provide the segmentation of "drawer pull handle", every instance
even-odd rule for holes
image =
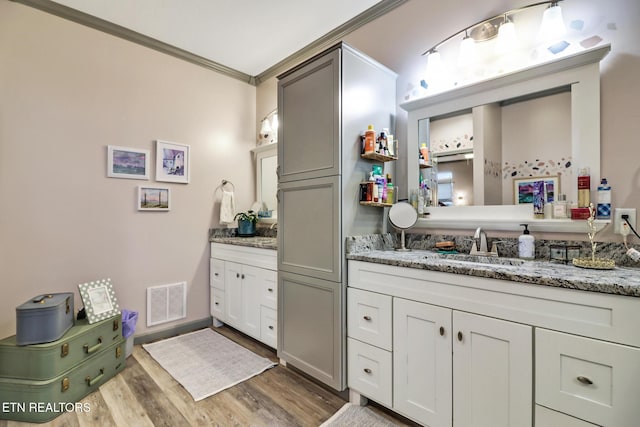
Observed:
[[[582,376],[578,376],[577,379],[580,383],[587,385],[592,385],[593,383],[593,381],[586,377]]]
[[[372,372],[373,371],[369,368],[364,368],[363,371],[368,374],[371,374]]]
[[[463,339],[463,335],[461,331],[459,331],[457,335],[458,340],[461,342]]]
[[[442,325],[439,329],[440,336],[444,336],[445,332],[444,326],[443,328]]]
[[[371,321],[372,320],[371,316],[366,315],[362,317],[364,318],[363,319],[367,321]]]
[[[273,288],[268,288],[268,292],[272,292],[271,293],[273,292]]]

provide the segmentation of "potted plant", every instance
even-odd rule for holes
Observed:
[[[241,236],[248,236],[246,237],[254,236],[256,231],[256,224],[258,220],[258,215],[253,210],[249,210],[245,212],[240,212],[235,215],[234,220],[237,220],[238,224],[238,235]]]

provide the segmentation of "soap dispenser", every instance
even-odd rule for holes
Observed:
[[[523,234],[519,236],[518,241],[518,248],[519,258],[526,259],[535,259],[535,238],[530,233],[528,229],[528,224],[521,224],[519,225],[524,227]]]

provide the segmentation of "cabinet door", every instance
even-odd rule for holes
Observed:
[[[279,223],[278,236],[278,270],[315,277],[336,282],[341,281],[343,245],[340,220],[341,208],[339,196],[340,192],[340,176],[336,176],[284,183],[280,185],[279,193],[278,218]]]
[[[393,409],[428,426],[451,426],[452,402],[452,386],[451,371],[452,367],[451,320],[451,310],[426,304],[398,298],[394,298],[393,305],[393,396]]]
[[[278,147],[279,181],[284,182],[340,174],[340,146],[339,142],[340,116],[340,49],[336,49],[299,68],[293,70],[278,81],[278,117],[280,125],[278,129]]]
[[[532,327],[524,325],[466,313],[454,311],[453,316],[454,331],[453,366],[454,394],[454,425],[462,427],[472,426],[483,427],[512,427],[531,426],[533,417],[533,360]]]
[[[311,277],[282,272],[278,272],[278,357],[317,379],[339,390],[344,389],[345,383],[343,370],[345,338],[342,333],[344,321],[343,293],[341,284]]]
[[[242,272],[242,265],[234,262],[225,261],[225,306],[226,322],[231,325],[238,328],[242,328],[242,280],[241,276]]]
[[[260,306],[261,296],[261,291],[266,281],[277,274],[273,271],[246,265],[243,265],[241,274],[242,284],[242,330],[249,335],[259,339],[261,332],[260,324],[261,316]]]

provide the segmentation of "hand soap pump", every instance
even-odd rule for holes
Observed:
[[[530,233],[528,229],[528,224],[521,224],[519,225],[524,227],[523,234],[519,236],[518,241],[518,248],[519,258],[526,259],[535,259],[535,239]]]

